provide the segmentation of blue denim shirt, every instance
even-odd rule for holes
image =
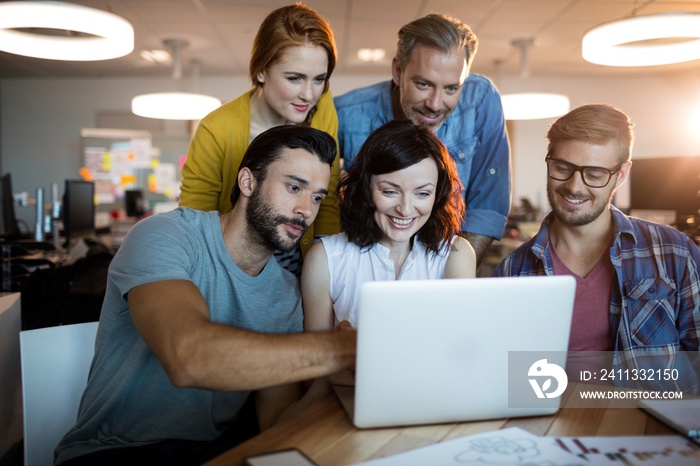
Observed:
[[[510,153],[500,96],[490,80],[477,74],[470,74],[463,85],[458,105],[436,133],[455,161],[460,178],[465,188],[466,215],[462,227],[462,231],[501,239],[510,207],[511,189]],[[371,132],[393,119],[391,92],[391,80],[351,91],[334,99],[339,121],[338,139],[345,168],[351,167],[359,150]]]

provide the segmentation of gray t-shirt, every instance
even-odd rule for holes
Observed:
[[[225,248],[218,212],[203,212],[179,207],[174,211],[145,219],[137,223],[128,234],[110,266],[106,294],[101,314],[94,357],[87,386],[81,402],[77,424],[63,439],[56,450],[58,462],[104,449],[148,444],[166,439],[214,440],[235,418],[250,392],[222,392],[173,386],[160,363],[137,332],[129,312],[127,293],[136,286],[152,282],[177,279],[193,281],[209,305],[211,321],[263,333],[284,333],[301,332],[304,326],[298,280],[271,258],[258,276],[249,276],[236,265]]]

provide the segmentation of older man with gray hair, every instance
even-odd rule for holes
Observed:
[[[478,46],[477,37],[465,23],[445,15],[429,14],[400,28],[396,55],[392,62],[392,80],[357,89],[335,98],[339,121],[339,144],[346,168],[352,165],[360,148],[371,132],[393,119],[410,119],[416,124],[430,128],[447,147],[458,168],[458,172],[465,189],[464,195],[467,208],[461,231],[474,247],[479,263],[493,239],[501,239],[510,206],[511,184],[509,148],[500,96],[493,83],[485,77],[469,72]]]

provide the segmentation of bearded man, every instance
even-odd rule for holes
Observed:
[[[700,249],[688,236],[671,227],[628,216],[612,205],[613,195],[628,177],[632,168],[633,124],[625,113],[608,104],[590,104],[578,107],[554,122],[547,133],[548,149],[545,159],[547,174],[547,193],[552,209],[536,236],[507,256],[493,274],[497,276],[572,275],[577,283],[569,345],[569,352],[612,352],[615,366],[625,365],[634,369],[677,367],[680,378],[656,378],[647,382],[659,382],[659,386],[685,389],[694,394],[699,388],[700,363],[697,352],[700,347]]]
[[[274,250],[292,250],[314,219],[326,194],[337,146],[332,136],[310,127],[280,126],[264,132],[251,143],[243,159],[231,195],[233,209],[225,214],[181,208],[139,221],[128,234],[112,262],[97,335],[95,355],[75,426],[66,434],[56,451],[57,464],[200,464],[256,432],[256,427],[245,424],[242,410],[251,392],[255,392],[258,425],[265,429],[287,407],[300,397],[299,381],[326,375],[354,366],[355,331],[304,334],[300,292],[296,277],[281,267],[273,257]]]

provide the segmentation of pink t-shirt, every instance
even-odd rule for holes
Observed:
[[[553,269],[555,275],[572,275],[577,281],[572,324],[569,343],[569,351],[611,351],[614,347],[614,339],[610,328],[609,313],[610,305],[611,287],[614,271],[609,255],[605,253],[587,277],[583,278],[571,271],[559,258],[551,240],[549,244],[552,252]]]

